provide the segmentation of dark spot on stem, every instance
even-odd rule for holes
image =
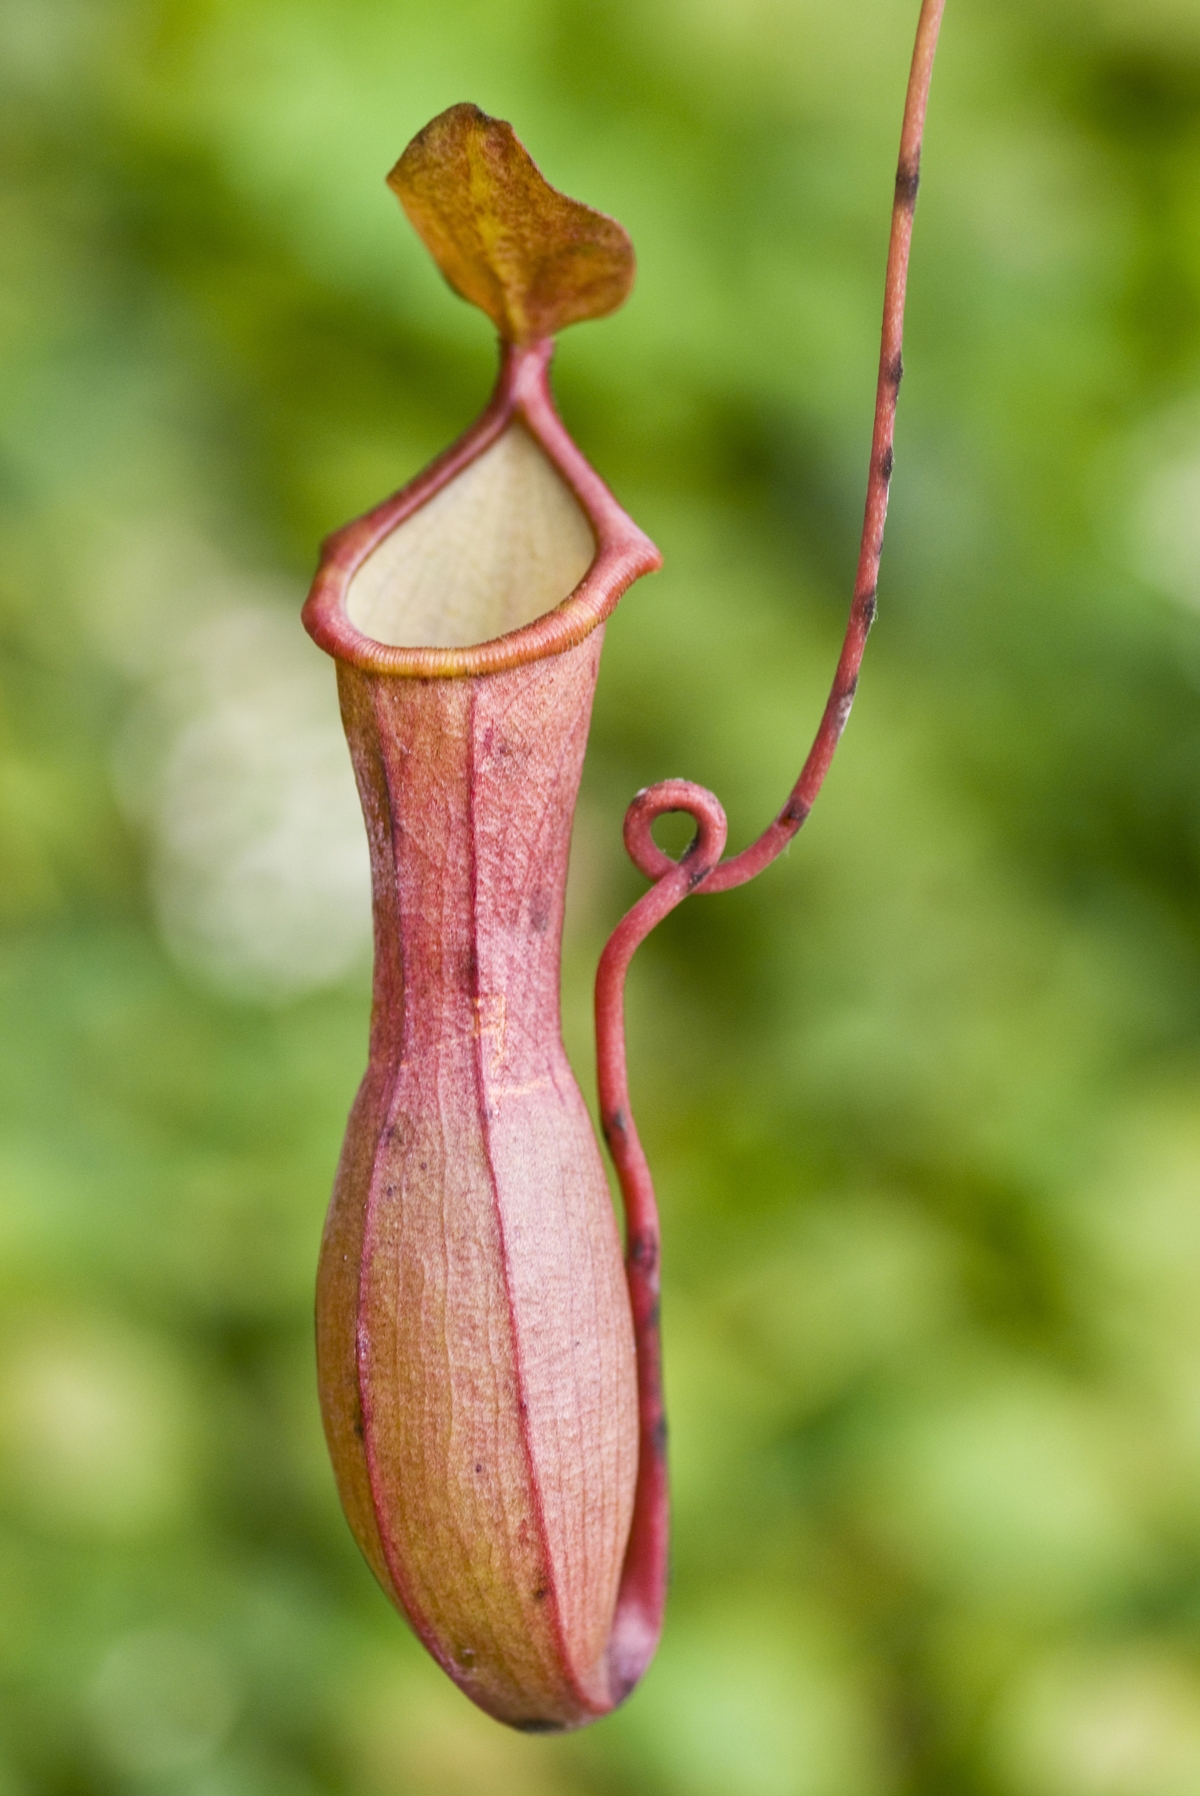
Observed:
[[[896,204],[911,212],[915,208],[920,178],[919,160],[909,165],[901,164],[897,171],[895,192]]]
[[[668,1438],[668,1431],[666,1418],[663,1414],[656,1421],[652,1429],[650,1438],[653,1450],[656,1456],[660,1458],[665,1457]]]
[[[544,1601],[548,1594],[548,1587],[545,1585],[540,1585],[533,1590],[533,1599],[538,1602]]]
[[[890,481],[894,466],[894,451],[890,444],[881,454],[879,466],[881,478],[886,482]]]
[[[901,384],[904,373],[903,355],[898,351],[887,370],[888,378],[893,387],[898,390]]]
[[[874,590],[865,596],[861,603],[861,615],[865,631],[870,630],[875,620],[877,609],[877,600],[876,593]]]
[[[644,1234],[635,1237],[629,1242],[628,1257],[631,1265],[645,1275],[652,1273],[658,1264],[659,1245],[656,1236],[649,1234]]]
[[[606,1119],[604,1125],[606,1136],[610,1137],[614,1134],[624,1137],[627,1131],[627,1120],[623,1109],[617,1109],[610,1117]]]
[[[804,822],[809,812],[810,806],[798,798],[791,798],[780,814],[780,822],[786,826],[799,826]]]

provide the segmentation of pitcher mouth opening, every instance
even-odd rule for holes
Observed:
[[[302,619],[316,642],[335,658],[372,673],[419,678],[467,677],[510,669],[573,648],[607,617],[632,580],[662,564],[657,548],[631,520],[573,443],[555,410],[547,380],[552,343],[547,340],[526,346],[504,345],[499,379],[488,408],[460,440],[405,488],[327,540]]]

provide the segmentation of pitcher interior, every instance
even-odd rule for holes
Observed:
[[[358,631],[384,645],[407,647],[466,647],[489,641],[534,621],[570,596],[595,558],[596,542],[588,520],[573,493],[530,434],[515,421],[491,446],[377,545],[356,571],[347,587],[346,612]]]

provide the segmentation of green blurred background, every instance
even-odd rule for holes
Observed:
[[[820,806],[790,856],[747,890],[685,906],[640,954],[630,989],[633,1095],[662,1196],[676,1525],[673,1594],[660,1658],[624,1712],[576,1738],[521,1739],[480,1717],[428,1662],[376,1590],[338,1514],[313,1391],[310,1292],[324,1203],[366,1042],[366,867],[328,665],[296,621],[320,536],[404,481],[480,409],[493,373],[490,326],[444,290],[381,179],[417,127],[464,97],[512,121],[553,182],[626,222],[641,260],[628,309],[563,340],[556,381],[567,424],[667,557],[612,622],[575,845],[564,989],[568,1045],[590,1087],[589,983],[603,937],[641,886],[620,848],[622,810],[636,787],[679,773],[715,788],[741,845],[783,801],[819,713],[852,583],[869,435],[892,174],[915,0],[6,0],[1,16],[0,831],[4,1027],[0,1084],[0,1796],[1195,1796],[1200,1762],[1200,0],[948,0],[918,214],[891,523],[875,631],[854,717]]]

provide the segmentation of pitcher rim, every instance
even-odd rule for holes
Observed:
[[[315,643],[337,660],[372,674],[418,679],[461,678],[504,672],[566,651],[580,644],[612,611],[633,580],[661,566],[661,554],[647,535],[633,522],[572,440],[555,409],[548,378],[553,339],[543,339],[528,345],[501,343],[501,368],[493,394],[483,413],[455,443],[403,488],[325,539],[314,582],[302,611],[302,621]],[[583,577],[565,599],[533,621],[494,638],[465,646],[405,646],[384,644],[360,631],[350,620],[346,603],[351,580],[378,545],[491,447],[516,422],[527,430],[577,499],[595,539],[596,551]]]

